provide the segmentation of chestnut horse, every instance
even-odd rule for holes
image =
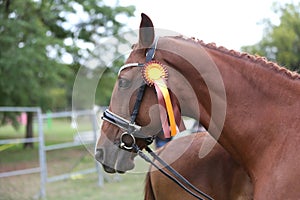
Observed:
[[[167,83],[171,96],[172,105],[179,107],[182,115],[197,119],[208,131],[230,154],[233,158],[243,166],[250,177],[254,186],[254,199],[300,199],[300,193],[300,114],[300,75],[289,71],[272,62],[260,57],[228,50],[222,47],[217,47],[213,44],[205,44],[201,41],[179,37],[161,37],[155,40],[155,34],[152,22],[146,15],[142,14],[142,18],[139,36],[139,41],[135,46],[120,73],[112,95],[109,110],[117,115],[130,120],[130,114],[134,109],[134,103],[136,99],[137,89],[143,82],[140,64],[133,63],[145,63],[146,54],[155,43],[155,54],[153,59],[165,65],[168,72],[168,78]],[[101,135],[97,143],[95,158],[102,163],[104,168],[108,172],[123,172],[134,167],[133,159],[136,154],[118,149],[119,140],[123,130],[108,122],[104,122],[101,131]],[[140,132],[149,134],[146,136],[156,135],[161,127],[161,121],[159,117],[160,108],[157,104],[157,97],[153,88],[147,86],[145,90],[137,117],[133,122],[141,127]],[[146,144],[143,140],[136,143],[142,147]]]
[[[178,172],[186,178],[195,186],[216,200],[248,200],[252,199],[253,189],[250,179],[243,168],[233,160],[231,156],[218,144],[203,158],[199,158],[199,151],[204,142],[215,140],[206,132],[200,132],[173,140],[158,150],[159,156],[173,167]],[[162,173],[152,166],[147,174],[145,189],[145,200],[194,200],[195,198],[169,179],[161,174]],[[156,164],[159,165],[159,164],[156,160]]]

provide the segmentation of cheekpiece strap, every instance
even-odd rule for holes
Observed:
[[[132,114],[131,115],[131,123],[134,123],[137,117],[140,107],[146,86],[146,84],[147,83],[143,82],[142,86],[140,86],[137,96],[137,97]],[[155,52],[157,45],[159,37],[156,37],[154,42],[148,51],[147,50],[146,57],[146,63],[151,61],[154,58]]]

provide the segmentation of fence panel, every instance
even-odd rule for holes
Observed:
[[[0,173],[0,178],[12,176],[29,174],[34,173],[40,173],[40,189],[39,194],[40,198],[46,198],[46,184],[48,183],[62,180],[67,179],[75,175],[82,175],[97,172],[98,176],[98,185],[102,187],[104,183],[103,172],[99,164],[95,160],[95,167],[88,169],[83,169],[79,171],[71,173],[60,174],[55,176],[49,177],[48,175],[46,154],[50,151],[59,149],[63,149],[68,148],[85,145],[87,144],[94,145],[97,138],[97,134],[99,130],[97,119],[97,113],[92,110],[74,111],[70,112],[50,113],[42,114],[40,107],[0,107],[0,112],[31,112],[36,113],[37,126],[38,132],[38,137],[26,139],[23,138],[13,139],[0,140],[0,145],[6,145],[23,143],[30,142],[37,142],[39,147],[39,167],[12,171]],[[79,138],[74,137],[74,140],[71,142],[62,143],[51,145],[45,145],[45,142],[43,126],[45,120],[51,120],[57,118],[71,118],[70,122],[80,116],[85,116],[90,118],[91,131],[81,132],[83,133],[78,132],[77,136],[81,136]]]

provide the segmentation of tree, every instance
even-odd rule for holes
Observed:
[[[94,39],[117,33],[123,27],[122,23],[118,21],[116,16],[123,15],[129,17],[133,15],[134,7],[125,7],[117,6],[113,7],[105,6],[101,0],[92,0],[88,1],[78,0],[26,0],[28,1],[18,0],[14,1],[8,0],[0,0],[0,77],[0,106],[40,106],[44,111],[50,109],[62,109],[69,105],[74,77],[79,67],[87,56],[89,52],[89,47],[81,47],[93,45]],[[32,127],[33,115],[28,112],[28,121],[26,130],[26,138],[33,137]],[[2,114],[0,117],[2,123],[6,123],[8,118],[14,119],[14,115]],[[68,102],[63,100],[59,106],[55,100],[69,98]],[[33,146],[29,143],[24,146]]]
[[[269,59],[275,61],[291,70],[300,72],[300,15],[300,3],[297,5],[291,4],[287,4],[283,5],[274,3],[273,8],[274,13],[279,14],[280,23],[277,25],[272,23],[270,19],[264,20],[263,24],[265,26],[263,38],[257,44],[250,46],[246,46],[242,47],[242,50],[253,54],[256,54],[267,57]]]

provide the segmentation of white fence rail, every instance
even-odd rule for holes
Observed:
[[[95,144],[97,137],[97,133],[99,128],[97,123],[96,112],[92,110],[87,110],[67,112],[53,113],[42,114],[41,108],[37,107],[0,107],[0,112],[32,112],[36,114],[37,121],[38,127],[38,137],[25,139],[24,138],[0,140],[0,145],[11,144],[16,144],[30,142],[39,142],[39,167],[13,171],[5,172],[0,173],[0,178],[12,176],[29,174],[36,173],[40,173],[40,189],[39,194],[40,198],[46,198],[46,184],[48,183],[66,179],[70,178],[75,175],[80,175],[98,172],[98,185],[102,186],[104,182],[102,170],[101,170],[99,165],[95,160],[95,167],[90,169],[85,169],[77,172],[61,174],[53,177],[48,177],[46,155],[48,151],[79,146],[85,145],[81,142],[84,141],[77,138],[77,139],[72,142],[70,142],[46,146],[45,143],[43,127],[43,120],[47,120],[55,118],[71,118],[71,120],[79,116],[87,116],[91,117],[92,131],[89,131],[88,140],[87,142],[87,138],[83,138],[86,145],[87,144]]]

